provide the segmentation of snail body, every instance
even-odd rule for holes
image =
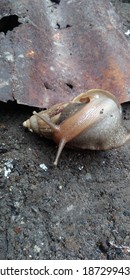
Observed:
[[[114,95],[107,91],[98,89],[93,89],[79,95],[72,100],[68,103],[63,103],[52,106],[50,109],[43,111],[39,113],[34,112],[34,115],[29,119],[23,123],[24,127],[46,137],[51,138],[58,144],[58,150],[54,164],[57,165],[60,155],[63,149],[66,144],[71,147],[76,147],[84,149],[99,150],[106,150],[118,147],[124,144],[130,138],[130,134],[127,130],[123,125],[122,120],[122,113],[121,106]]]

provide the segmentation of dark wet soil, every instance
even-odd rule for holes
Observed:
[[[0,192],[0,259],[91,259],[130,259],[130,142],[119,148],[109,151],[84,151],[64,149],[58,167],[54,167],[53,163],[57,149],[54,143],[29,132],[23,128],[22,123],[25,120],[32,114],[33,108],[26,107],[11,103],[6,104],[0,103]],[[116,9],[122,21],[122,31],[125,32],[129,28],[128,13],[129,1],[113,1]],[[123,105],[123,120],[125,125],[130,129],[130,104],[128,103]]]

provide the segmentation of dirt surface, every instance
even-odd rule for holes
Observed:
[[[130,259],[130,163],[130,142],[118,149],[103,152],[91,151],[80,151],[64,149],[57,168],[53,167],[53,163],[57,149],[54,143],[29,132],[22,127],[22,122],[32,114],[33,108],[26,107],[11,103],[6,104],[0,103],[0,154],[1,158],[0,163],[0,259],[91,259]],[[126,32],[129,27],[128,16],[128,8],[130,4],[119,1],[113,1],[117,11],[122,21],[122,32]],[[125,124],[130,130],[130,104],[128,103],[123,105],[123,115]]]

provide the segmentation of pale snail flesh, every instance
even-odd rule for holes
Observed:
[[[84,149],[97,150],[106,150],[118,147],[124,144],[128,140],[130,139],[130,134],[125,127],[122,122],[122,110],[121,106],[115,96],[109,92],[104,90],[98,89],[93,89],[79,95],[73,99],[68,103],[62,103],[54,105],[50,109],[44,110],[38,113],[34,112],[30,119],[26,120],[23,124],[23,126],[28,128],[30,131],[38,133],[42,136],[53,139],[58,145],[58,151],[53,165],[57,165],[60,155],[63,149],[66,144],[71,147],[76,147]]]

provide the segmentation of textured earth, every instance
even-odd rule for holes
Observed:
[[[130,168],[130,142],[119,148],[109,151],[85,151],[64,149],[57,168],[53,164],[57,148],[53,142],[42,138],[25,130],[22,125],[23,121],[29,117],[34,109],[9,102],[8,104],[0,103],[0,154],[1,158],[0,163],[0,259],[99,259],[130,259]],[[130,7],[129,1],[113,1],[116,10],[122,21],[122,32],[126,32],[130,28],[128,8]],[[123,121],[125,126],[130,130],[130,103],[123,104]]]

